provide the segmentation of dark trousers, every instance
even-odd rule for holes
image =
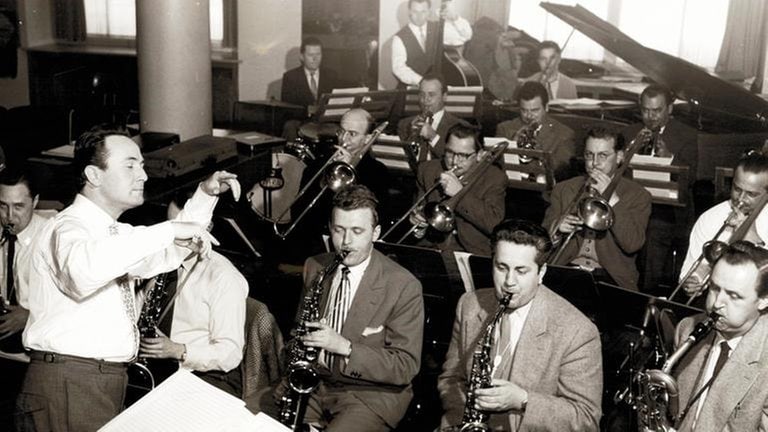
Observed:
[[[23,383],[21,392],[16,402],[17,410],[26,414],[25,421],[17,426],[17,430],[56,431],[96,431],[119,413],[122,407],[127,382],[126,365],[122,363],[115,363],[50,353],[32,352],[32,359]]]
[[[0,429],[15,422],[15,402],[18,396],[29,363],[2,358],[0,359]]]
[[[677,278],[688,248],[688,238],[690,231],[686,209],[673,209],[654,206],[646,234],[646,243],[641,265],[643,272],[642,292],[653,295],[669,295],[672,289],[676,284]]]

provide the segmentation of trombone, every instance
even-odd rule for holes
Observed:
[[[642,129],[629,144],[622,164],[615,172],[611,181],[601,195],[592,187],[593,179],[588,177],[579,192],[570,203],[560,218],[555,221],[549,228],[550,238],[556,239],[560,225],[565,221],[567,216],[576,213],[583,221],[583,225],[595,231],[606,231],[612,227],[615,219],[614,211],[609,201],[635,154],[641,148],[653,137],[648,129]],[[578,229],[574,229],[557,248],[553,250],[553,254],[547,262],[555,265]]]
[[[454,209],[463,197],[492,163],[502,155],[509,145],[509,142],[505,141],[497,144],[488,152],[459,179],[464,187],[452,197],[440,202],[432,202],[425,204],[423,212],[429,226],[441,232],[446,233],[452,231],[455,226],[455,218]],[[407,211],[381,236],[382,241],[390,234],[416,209],[426,200],[428,196],[440,186],[440,182],[436,181],[429,189],[425,191]],[[411,228],[396,242],[400,244],[420,226],[414,223]],[[447,172],[454,172],[458,166],[454,166]]]
[[[727,228],[733,226],[738,216],[739,212],[743,212],[746,203],[742,200],[737,201],[734,207],[713,238],[705,243],[702,247],[702,252],[694,262],[684,276],[680,279],[678,284],[670,295],[669,300],[672,300],[688,280],[705,261],[711,265],[701,281],[701,285],[705,286],[708,282],[711,276],[712,270],[712,265],[721,257],[725,250],[730,244],[743,239],[758,216],[762,211],[768,202],[768,195],[764,195],[761,199],[757,201],[753,209],[749,214],[733,232],[733,234],[725,241],[717,240]],[[690,304],[700,293],[697,293],[689,298],[686,304]]]
[[[335,152],[313,176],[299,192],[295,198],[275,220],[273,227],[275,234],[283,240],[294,230],[298,223],[318,201],[323,194],[329,189],[334,192],[354,183],[357,176],[354,168],[360,161],[387,126],[388,122],[384,120],[370,135],[361,149],[353,155],[349,163],[337,160],[340,151]],[[279,223],[291,209],[319,178],[321,182],[322,188],[302,212],[296,217],[285,231],[281,231]]]

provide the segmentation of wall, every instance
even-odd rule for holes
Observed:
[[[298,54],[301,41],[301,28],[302,14],[301,1],[291,0],[275,0],[265,1],[239,0],[237,5],[238,9],[238,56],[241,62],[239,68],[239,100],[260,100],[272,97],[279,98],[281,77],[285,70],[299,65]]]

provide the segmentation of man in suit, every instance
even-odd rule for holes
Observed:
[[[318,367],[322,380],[320,386],[311,394],[305,418],[306,423],[320,425],[326,432],[349,431],[385,431],[393,429],[404,415],[412,397],[411,381],[419,371],[422,343],[424,312],[420,283],[412,274],[372,247],[380,235],[375,196],[364,186],[356,185],[340,190],[334,198],[330,222],[332,244],[337,253],[348,252],[338,269],[325,280],[327,284],[320,304],[324,318],[319,322],[305,323],[310,330],[302,339],[304,345],[320,349]],[[307,259],[305,266],[305,291],[311,287],[319,272],[333,260],[334,254],[324,254]]]
[[[517,96],[517,101],[520,108],[520,117],[515,119],[502,122],[497,125],[496,136],[505,137],[512,140],[519,141],[521,135],[530,129],[536,130],[540,125],[541,127],[535,134],[535,144],[533,148],[551,152],[552,169],[556,180],[560,181],[571,177],[570,162],[575,153],[575,139],[574,132],[569,128],[547,114],[549,98],[546,89],[538,82],[526,82],[521,86]]]
[[[534,430],[539,431],[597,431],[601,412],[602,375],[601,344],[597,328],[576,308],[542,284],[546,268],[545,261],[551,246],[548,234],[542,227],[524,220],[508,220],[496,227],[493,233],[493,289],[480,289],[463,295],[458,304],[451,342],[438,384],[444,411],[442,427],[461,424],[473,362],[473,354],[498,308],[502,298],[511,297],[494,332],[494,341],[489,360],[493,366],[491,387],[476,390],[474,409],[491,414],[489,424],[494,431]]]
[[[672,158],[672,165],[689,166],[688,184],[680,187],[687,187],[692,193],[692,185],[696,179],[698,155],[697,134],[695,130],[672,118],[674,97],[668,88],[654,84],[649,86],[641,93],[640,102],[642,122],[628,126],[623,132],[626,142],[632,142],[644,128],[653,132],[653,139],[638,153]],[[657,205],[652,208],[651,220],[644,257],[643,291],[658,294],[665,293],[657,288],[663,284],[670,285],[674,283],[674,275],[678,273],[682,260],[677,260],[677,268],[672,268],[673,253],[682,258],[687,250],[688,236],[694,217],[693,194],[689,192],[689,200],[686,206],[680,207]]]
[[[430,14],[431,0],[408,0],[408,12],[409,24],[404,27],[393,37],[392,46],[392,67],[393,73],[398,80],[400,88],[417,85],[422,81],[424,74],[430,70],[436,57],[437,39],[439,28],[438,22],[428,20]],[[440,12],[445,24],[443,35],[443,43],[447,46],[461,46],[472,37],[472,28],[468,21],[456,14],[450,6],[451,1],[446,1],[447,7]]]
[[[591,272],[595,278],[636,291],[639,274],[635,262],[636,256],[644,244],[646,229],[651,210],[651,196],[642,186],[626,178],[615,179],[616,170],[625,160],[625,144],[621,135],[602,128],[592,128],[587,134],[584,157],[587,177],[579,176],[557,184],[552,191],[551,202],[541,225],[560,235],[562,240],[572,232],[579,231],[554,264],[572,264]],[[563,214],[583,190],[585,181],[589,181],[592,187],[601,197],[612,182],[618,181],[614,191],[607,199],[613,209],[614,223],[605,231],[595,231],[585,226],[582,218],[575,214]],[[559,226],[552,225],[559,222]]]
[[[765,313],[768,308],[768,252],[745,241],[739,241],[728,247],[720,259],[715,262],[707,295],[706,310],[718,317],[713,331],[686,353],[674,370],[679,388],[680,423],[676,430],[681,432],[734,431],[747,431],[766,430],[768,423],[768,321]],[[683,319],[676,329],[676,345],[680,347],[703,315]]]
[[[435,184],[440,183],[440,188],[432,192],[426,199],[427,205],[442,202],[460,193],[465,194],[452,210],[455,216],[455,229],[448,233],[441,232],[428,225],[422,210],[412,215],[412,220],[426,236],[425,242],[442,250],[460,250],[490,257],[491,251],[489,235],[493,228],[504,219],[507,178],[503,170],[496,165],[490,165],[484,171],[474,174],[481,176],[466,192],[461,192],[466,186],[458,179],[474,168],[485,155],[479,131],[473,127],[457,124],[448,131],[448,142],[442,160],[430,160],[419,165],[417,178],[418,196],[422,195]]]
[[[413,116],[402,119],[398,122],[398,135],[402,141],[415,142],[418,146],[418,152],[409,156],[419,162],[427,160],[443,158],[448,130],[453,126],[464,121],[445,110],[445,103],[447,95],[447,87],[442,76],[434,74],[426,74],[419,84],[419,105],[422,112],[419,116]]]
[[[291,69],[283,74],[281,93],[281,101],[303,106],[308,110],[307,114],[312,116],[321,95],[325,93],[330,93],[337,84],[336,73],[332,70],[321,66],[322,60],[322,45],[319,39],[315,37],[308,37],[302,41],[300,48],[300,56],[301,66]]]
[[[550,99],[574,99],[578,97],[576,86],[572,79],[559,71],[559,66],[561,59],[561,50],[558,44],[552,41],[543,41],[539,47],[537,60],[540,71],[525,79],[525,81],[532,81],[541,83],[545,88]]]

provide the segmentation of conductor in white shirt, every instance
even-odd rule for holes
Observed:
[[[24,345],[30,352],[31,361],[16,408],[30,414],[35,430],[69,431],[95,431],[121,411],[127,381],[126,366],[136,358],[139,344],[136,322],[138,315],[134,286],[137,279],[151,277],[178,267],[191,250],[198,250],[205,255],[210,246],[210,236],[205,228],[210,220],[218,195],[232,188],[235,197],[240,193],[235,174],[218,171],[202,182],[177,219],[150,226],[134,226],[116,221],[123,212],[143,204],[146,175],[139,146],[120,131],[96,128],[80,136],[75,145],[73,164],[80,189],[72,204],[51,220],[40,235],[31,259],[35,272],[31,275],[29,295],[30,315],[23,336]]]

